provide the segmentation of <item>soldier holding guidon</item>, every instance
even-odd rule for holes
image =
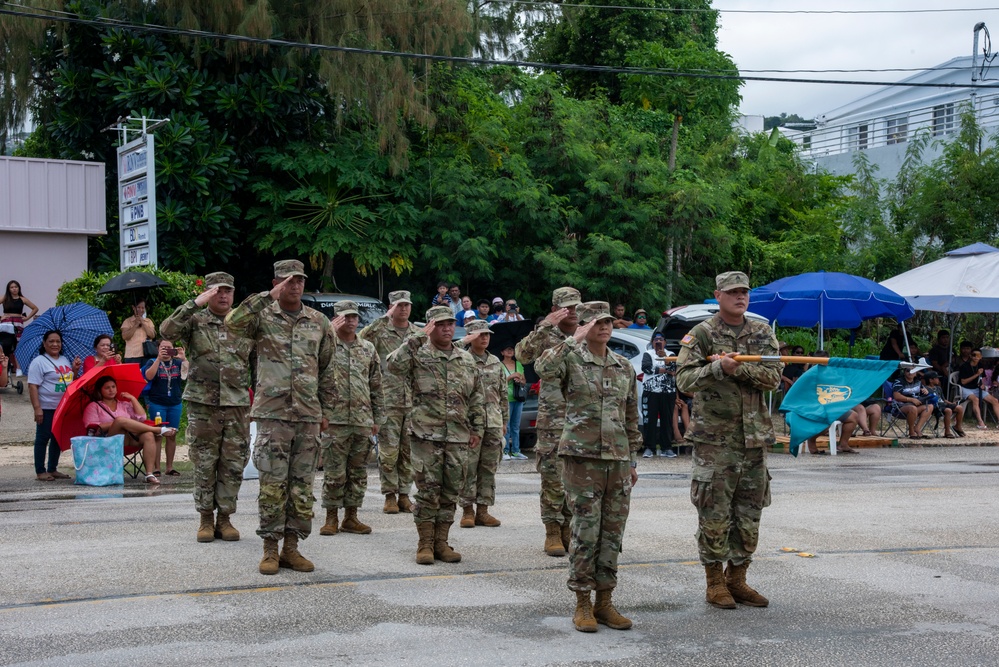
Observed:
[[[477,320],[469,323],[466,329],[467,335],[458,343],[462,348],[468,350],[474,358],[479,371],[485,398],[485,429],[483,439],[478,447],[470,447],[465,453],[465,482],[459,495],[463,513],[460,523],[461,528],[470,528],[476,526],[498,527],[502,523],[488,512],[488,507],[495,505],[495,491],[496,471],[502,456],[508,406],[506,381],[500,359],[487,351],[491,336],[491,329],[485,321]],[[473,502],[477,506],[473,512]]]
[[[448,545],[449,532],[454,520],[459,491],[463,482],[462,449],[479,447],[484,429],[484,397],[481,380],[473,356],[451,344],[456,324],[452,310],[447,306],[435,306],[426,312],[427,325],[424,330],[408,338],[404,345],[388,356],[388,371],[407,382],[414,394],[410,425],[412,460],[417,490],[413,512],[419,538],[416,560],[417,564],[432,565],[435,559],[447,562],[459,562],[462,556]]]
[[[184,347],[190,367],[183,398],[187,405],[189,455],[193,465],[195,507],[202,517],[196,538],[198,542],[212,542],[216,537],[230,542],[240,539],[239,533],[229,520],[235,509],[249,450],[248,418],[250,374],[249,359],[253,349],[253,341],[237,335],[226,326],[225,318],[233,306],[234,280],[228,273],[216,272],[206,275],[204,292],[176,309],[160,326],[161,337]]]
[[[542,381],[538,400],[536,458],[536,467],[541,477],[540,505],[542,521],[547,531],[543,550],[550,556],[564,556],[569,547],[570,521],[571,514],[566,502],[562,479],[562,464],[556,452],[564,424],[565,400],[557,383]],[[554,347],[576,332],[578,324],[576,309],[582,302],[579,291],[571,287],[562,287],[554,290],[552,298],[552,311],[533,332],[518,343],[515,350],[516,358],[524,365],[534,362],[547,350]]]
[[[260,574],[274,575],[282,566],[302,572],[312,572],[315,566],[298,551],[298,542],[311,533],[314,501],[313,485],[319,452],[321,432],[327,427],[336,394],[335,375],[332,371],[333,343],[329,320],[322,313],[301,304],[306,276],[303,264],[295,259],[275,262],[272,290],[251,295],[227,315],[226,323],[230,330],[253,341],[256,347],[256,390],[250,416],[257,421],[258,429],[253,459],[260,475],[258,503],[260,526],[256,533],[264,539],[264,554],[259,567]],[[285,542],[279,556],[278,543],[283,537]]]
[[[412,390],[406,382],[389,371],[387,367],[387,360],[390,354],[400,347],[409,336],[419,332],[419,328],[409,322],[411,308],[410,291],[400,290],[389,293],[389,309],[385,316],[378,318],[362,330],[359,337],[374,344],[381,363],[382,377],[383,411],[382,422],[380,426],[378,454],[380,470],[381,493],[385,496],[383,511],[388,514],[407,513],[413,509],[408,495],[414,478],[411,459],[409,414],[412,408]]]
[[[774,390],[780,385],[782,362],[742,363],[733,359],[737,355],[778,355],[777,341],[769,325],[745,318],[749,300],[749,278],[743,273],[734,271],[717,275],[715,295],[720,311],[710,319],[695,326],[682,340],[678,361],[677,385],[680,391],[694,395],[690,429],[685,437],[694,444],[691,499],[698,512],[697,540],[701,564],[705,567],[707,583],[706,602],[720,608],[733,609],[737,603],[766,608],[769,600],[746,584],[746,573],[757,546],[762,509],[770,505],[770,487],[764,447],[775,444],[774,431],[763,392]]]
[[[618,612],[612,602],[612,592],[617,584],[617,564],[630,507],[631,490],[637,479],[637,457],[643,442],[638,426],[637,382],[630,361],[606,348],[613,329],[613,320],[608,303],[596,301],[582,304],[576,308],[580,325],[572,335],[542,354],[534,366],[543,383],[557,388],[565,398],[564,427],[558,445],[558,456],[562,462],[565,493],[572,514],[568,588],[576,592],[577,602],[573,623],[578,631],[595,632],[599,622],[613,629],[629,629],[633,623]],[[590,593],[596,591],[595,602],[591,602]]]
[[[360,320],[356,302],[345,300],[334,304],[335,317],[332,322],[334,353],[331,371],[334,375],[338,394],[331,409],[330,426],[323,435],[322,442],[324,473],[322,504],[327,511],[325,524],[320,530],[320,535],[333,535],[339,531],[358,534],[370,534],[371,528],[359,521],[357,515],[367,488],[367,460],[372,444],[372,438],[378,434],[382,408],[382,378],[380,361],[373,345],[355,335]],[[340,506],[345,509],[343,524],[338,526],[338,513]]]

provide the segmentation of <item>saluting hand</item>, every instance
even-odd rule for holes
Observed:
[[[569,312],[567,308],[562,308],[557,310],[550,313],[545,317],[544,321],[554,325],[557,325],[568,316]]]
[[[269,295],[275,300],[279,300],[280,297],[284,291],[288,284],[291,279],[295,276],[289,274],[283,281],[276,285],[269,291]]]
[[[436,322],[432,320],[426,324],[423,328],[423,332],[429,336],[430,333],[435,330]]]
[[[346,317],[342,315],[337,315],[339,316],[335,316],[331,323],[332,326],[336,332],[340,333],[346,324]]]
[[[399,304],[399,302],[391,303],[385,315],[386,318],[391,319]]]
[[[464,344],[469,344],[473,341],[480,337],[481,333],[486,333],[480,330],[472,332],[466,334],[460,341]]]
[[[218,292],[219,286],[217,285],[211,287],[200,294],[195,298],[195,304],[200,307],[206,305],[211,298]]]
[[[591,320],[591,321],[577,328],[576,332],[573,334],[573,338],[578,342],[582,342],[586,337],[588,333],[593,327],[596,321],[597,320]]]

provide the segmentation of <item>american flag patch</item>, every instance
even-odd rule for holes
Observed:
[[[688,334],[683,337],[680,341],[682,345],[687,345],[691,343],[695,340],[694,336],[688,333]]]

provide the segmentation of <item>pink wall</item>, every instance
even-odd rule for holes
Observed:
[[[25,295],[43,311],[55,305],[57,291],[63,283],[78,277],[87,269],[87,236],[76,234],[39,234],[15,232],[0,232],[0,290],[4,289],[9,279],[17,280],[21,285]]]

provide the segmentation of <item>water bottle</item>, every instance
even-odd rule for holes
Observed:
[[[162,418],[160,412],[156,412],[154,422],[156,426],[160,426],[162,423]]]

